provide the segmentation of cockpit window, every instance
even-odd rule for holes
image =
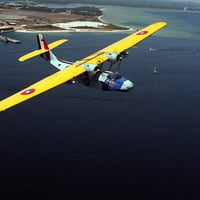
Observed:
[[[121,75],[119,73],[116,73],[108,75],[108,78],[112,80],[116,80],[121,78]]]

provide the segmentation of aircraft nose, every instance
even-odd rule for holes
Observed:
[[[134,84],[129,80],[128,80],[124,81],[124,82],[121,87],[121,90],[128,90],[132,88],[133,88]]]

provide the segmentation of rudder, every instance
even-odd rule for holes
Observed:
[[[43,35],[39,33],[38,32],[37,37],[39,49],[44,49],[48,51],[42,54],[39,55],[44,59],[48,61],[50,61],[50,58],[49,47]]]

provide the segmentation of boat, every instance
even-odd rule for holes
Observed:
[[[154,67],[153,72],[153,74],[158,74],[158,72],[157,67]]]
[[[10,42],[13,43],[21,43],[21,41],[7,37],[3,36],[0,36],[0,41],[2,41],[6,43]]]

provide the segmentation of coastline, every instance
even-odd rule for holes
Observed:
[[[49,12],[34,10],[26,10],[1,8],[0,19],[1,24],[15,24],[14,26],[10,25],[10,27],[13,27],[16,32],[116,32],[129,31],[133,30],[132,28],[125,26],[118,25],[112,24],[102,19],[104,13],[102,12],[102,15],[97,15],[93,16],[76,14],[71,12],[67,10],[58,12]],[[101,8],[103,12],[104,8]],[[83,11],[86,12],[88,11]]]
[[[39,29],[35,30],[30,30],[22,28],[23,29],[17,29],[14,31],[19,32],[27,33],[44,32],[116,32],[133,31],[134,29],[130,27],[126,26],[114,25],[107,22],[102,19],[103,16],[99,16],[98,19],[98,21],[75,21],[60,23],[56,23],[50,24],[52,27],[52,29],[46,30]],[[115,28],[111,29],[110,26],[120,27],[118,28],[120,29]],[[56,30],[52,30],[54,26]]]

